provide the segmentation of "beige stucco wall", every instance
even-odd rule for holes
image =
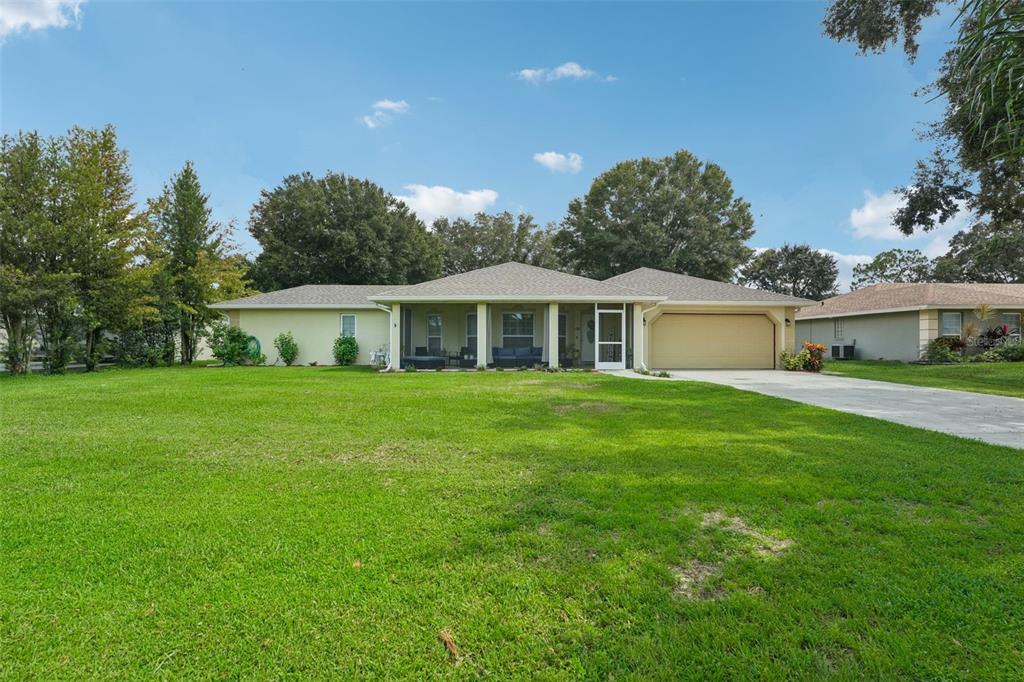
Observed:
[[[653,344],[650,337],[650,331],[654,322],[664,313],[718,314],[761,314],[769,318],[774,326],[774,346],[773,351],[776,369],[780,367],[779,356],[782,350],[793,348],[795,333],[794,315],[795,308],[779,306],[695,306],[659,305],[645,312],[645,330],[647,341],[644,345],[644,362],[646,366],[651,367],[651,352]],[[790,326],[785,325],[788,318]]]
[[[314,361],[321,365],[334,365],[332,350],[334,341],[340,334],[341,314],[356,314],[356,339],[359,345],[357,364],[369,364],[368,353],[388,344],[388,313],[380,310],[359,309],[246,309],[231,312],[232,322],[260,340],[262,352],[266,354],[268,364],[274,364],[279,358],[272,341],[279,333],[291,331],[299,347],[298,364],[307,364]]]

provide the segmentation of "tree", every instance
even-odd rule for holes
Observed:
[[[878,253],[869,263],[854,266],[851,291],[867,286],[879,283],[913,283],[930,281],[932,265],[930,260],[919,250],[892,249]]]
[[[525,263],[542,267],[557,269],[558,261],[552,245],[553,229],[539,229],[530,214],[514,216],[509,211],[492,215],[481,212],[475,215],[472,221],[462,218],[450,219],[443,217],[434,221],[432,230],[440,241],[443,257],[442,275],[450,275],[511,261]]]
[[[744,244],[754,234],[753,219],[748,203],[734,196],[732,184],[722,168],[711,162],[701,162],[692,153],[682,150],[666,158],[623,161],[597,177],[584,197],[572,201],[555,239],[556,250],[563,264],[579,274],[602,279],[643,266],[723,281],[730,280],[736,268],[749,259],[752,250]]]
[[[279,187],[263,192],[251,212],[249,231],[262,248],[253,265],[251,277],[261,290],[271,290],[305,284],[398,284],[415,283],[438,277],[443,261],[439,242],[405,204],[372,182],[329,172],[323,178],[315,178],[309,173],[287,176]]]
[[[126,153],[117,147],[116,134],[112,126],[93,130],[72,128],[64,140],[65,160],[60,173],[64,191],[60,231],[65,240],[67,261],[74,276],[74,288],[84,336],[84,359],[88,370],[94,370],[101,356],[104,331],[136,325],[152,311],[145,290],[150,271],[137,263],[146,235],[146,215],[136,210]]]
[[[244,282],[246,267],[228,252],[228,229],[212,220],[207,195],[203,194],[198,177],[191,162],[187,162],[164,189],[163,197],[151,204],[157,234],[165,253],[160,265],[164,272],[175,313],[181,364],[191,364],[195,356],[198,341],[217,314],[208,306],[219,300],[247,293]]]
[[[756,255],[741,271],[740,282],[760,289],[816,300],[820,300],[837,294],[838,269],[836,260],[832,255],[817,250],[805,244],[799,245],[784,244],[781,248],[765,250]]]
[[[935,260],[935,280],[947,282],[1017,283],[1024,283],[1024,224],[1018,223],[995,228],[989,223],[979,222],[967,230],[959,232],[951,239],[947,254]]]
[[[959,24],[958,38],[943,59],[937,89],[948,97],[947,119],[958,116],[963,124],[953,136],[961,145],[982,152],[983,157],[1005,161],[1020,159],[1024,154],[1024,137],[1021,124],[1024,110],[1024,5],[1017,0],[964,0],[956,19]],[[884,51],[889,45],[902,41],[907,58],[914,62],[917,55],[917,36],[921,29],[923,19],[938,13],[942,7],[952,4],[952,0],[835,0],[828,9],[824,21],[825,34],[834,39],[855,41],[862,53]]]

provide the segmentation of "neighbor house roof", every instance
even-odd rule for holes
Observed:
[[[233,300],[220,302],[211,306],[216,309],[279,308],[376,308],[367,296],[393,287],[395,285],[305,285]]]
[[[1024,308],[1024,284],[929,283],[885,283],[871,286],[827,299],[819,304],[802,310],[796,316],[801,319],[840,316],[946,307],[973,307],[984,304],[1000,307]]]
[[[605,281],[601,281],[544,268],[513,262],[509,262],[418,284],[394,288],[370,295],[372,301],[393,301],[512,300],[639,302],[663,300],[664,296],[658,293]]]
[[[649,268],[640,268],[609,278],[606,282],[637,289],[659,293],[667,298],[666,303],[680,303],[702,305],[710,305],[726,303],[739,303],[757,305],[782,305],[801,306],[812,305],[816,302],[807,299],[711,280]]]

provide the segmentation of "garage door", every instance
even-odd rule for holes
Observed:
[[[759,314],[681,314],[665,313],[654,321],[651,336],[651,365],[655,368],[705,368],[770,369],[774,367],[774,325],[767,316]]]

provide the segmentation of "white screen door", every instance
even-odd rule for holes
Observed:
[[[614,309],[602,309],[598,303],[595,307],[596,331],[596,350],[595,369],[625,369],[625,307]]]

